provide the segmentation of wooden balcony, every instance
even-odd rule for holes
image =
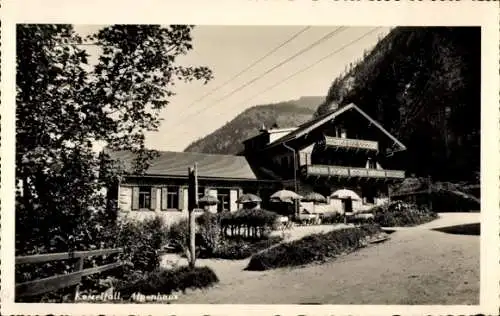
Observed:
[[[374,151],[378,151],[378,142],[374,141],[365,140],[357,139],[341,138],[335,137],[325,136],[323,140],[322,139],[322,144],[327,147],[333,147],[337,149],[350,149],[361,150]]]
[[[341,166],[323,165],[308,165],[304,167],[303,171],[306,177],[312,176],[321,177],[339,177],[354,178],[377,179],[404,179],[405,175],[404,171],[396,170],[386,170],[376,169],[358,168]]]

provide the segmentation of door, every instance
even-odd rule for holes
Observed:
[[[351,213],[352,211],[352,200],[349,198],[345,199],[343,199],[342,202],[344,213],[344,214]]]

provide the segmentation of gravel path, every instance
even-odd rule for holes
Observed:
[[[450,215],[446,214],[432,224],[423,225],[416,228],[404,229],[394,232],[389,241],[364,248],[328,263],[288,269],[279,269],[261,272],[243,271],[249,260],[198,260],[197,265],[211,267],[219,277],[220,283],[211,289],[190,291],[185,294],[180,294],[177,303],[263,304],[444,304],[479,304],[479,236],[453,235],[430,230],[431,227],[440,227],[444,224],[455,224],[475,222],[474,216],[467,217],[455,214]]]

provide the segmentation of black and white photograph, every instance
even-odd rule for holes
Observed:
[[[482,122],[482,50],[485,39],[481,26],[329,25],[282,25],[166,24],[15,23],[15,182],[14,257],[10,270],[14,276],[14,303],[142,304],[349,305],[404,305],[479,306],[485,274],[481,264],[484,202]]]

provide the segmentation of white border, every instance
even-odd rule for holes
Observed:
[[[106,1],[4,0],[0,9],[2,42],[1,67],[2,73],[1,161],[2,165],[1,200],[2,211],[1,224],[1,270],[1,298],[3,314],[125,314],[182,314],[205,315],[242,313],[247,314],[272,313],[276,315],[293,314],[352,314],[384,315],[393,314],[437,315],[452,314],[498,314],[499,310],[499,171],[499,55],[499,33],[498,2],[468,1],[413,2],[306,0],[234,0],[218,1],[212,0],[150,1],[110,0]],[[481,283],[480,306],[415,306],[327,305],[315,306],[293,305],[158,305],[128,304],[17,304],[13,303],[14,276],[13,272],[14,260],[14,193],[15,71],[15,23],[31,23],[111,24],[116,23],[172,24],[263,25],[347,25],[351,26],[438,25],[482,25],[482,85],[481,182],[482,188],[481,231]]]

